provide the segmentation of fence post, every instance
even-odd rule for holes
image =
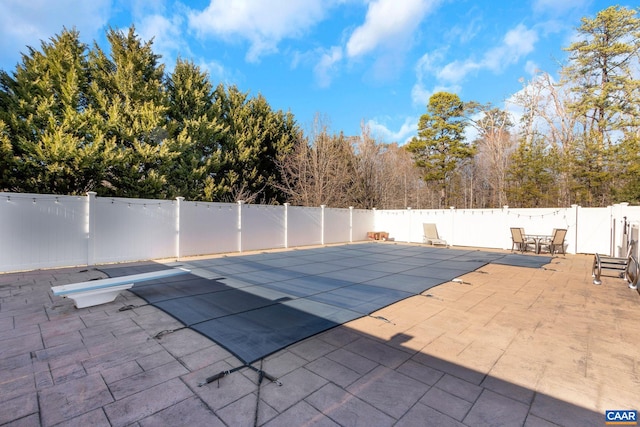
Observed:
[[[374,231],[379,228],[378,223],[379,221],[377,213],[377,208],[375,207],[372,208],[373,218],[373,225],[371,230],[366,230],[367,232],[370,231]],[[367,239],[368,241],[368,236]]]
[[[579,225],[579,218],[580,206],[576,204],[572,204],[571,207],[573,209],[574,213],[574,217],[575,223],[573,232],[574,234],[574,252],[575,254],[579,253],[578,248]]]
[[[242,206],[244,202],[243,200],[238,200],[240,201],[237,201],[238,210],[237,217],[237,248],[238,252],[242,253]]]
[[[446,240],[448,240],[449,247],[454,245],[455,237],[455,230],[456,214],[456,210],[455,206],[450,206],[450,237]]]
[[[349,243],[352,243],[353,241],[353,211],[354,207],[353,206],[349,206]]]
[[[180,218],[182,201],[184,200],[184,197],[176,197],[177,202],[176,207],[176,214],[175,212],[176,222],[175,226],[176,232],[176,236],[175,245],[176,257],[179,261],[181,257],[181,247],[180,243],[181,237],[181,222]]]
[[[87,265],[94,265],[95,261],[95,208],[96,192],[89,191],[91,192],[87,192],[86,217],[87,248]]]
[[[505,224],[510,227],[510,222],[508,217],[509,213],[509,206],[507,205],[503,205],[502,211],[502,215],[504,223]],[[509,243],[513,243],[509,240],[505,240],[506,244],[503,248],[504,249],[509,249]]]
[[[290,204],[288,203],[284,203],[284,247],[288,249],[288,208]]]
[[[321,205],[321,245],[324,245],[325,237],[325,205]]]
[[[413,240],[411,240],[412,236],[412,224],[413,218],[412,211],[412,207],[408,207],[406,208],[407,210],[409,215],[408,228],[407,242],[409,243]]]

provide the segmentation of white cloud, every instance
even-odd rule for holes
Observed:
[[[467,59],[462,61],[454,61],[446,65],[439,70],[437,74],[439,79],[452,83],[459,83],[465,79],[468,74],[479,70],[486,69],[498,73],[505,69],[506,67],[519,61],[521,57],[525,56],[533,51],[538,38],[537,32],[533,29],[529,29],[520,23],[518,26],[508,31],[505,35],[501,44],[487,51],[480,60]]]
[[[328,87],[338,71],[341,62],[346,58],[352,59],[363,56],[374,51],[378,51],[363,78],[378,82],[393,79],[403,67],[404,57],[407,51],[412,47],[419,24],[427,13],[438,4],[441,0],[405,0],[399,3],[392,0],[374,0],[368,4],[367,12],[364,23],[353,31],[350,37],[342,47],[333,47],[327,50],[317,49],[311,53],[301,54],[296,54],[292,63],[293,68],[303,59],[313,57],[316,62],[314,69],[316,81],[321,87]]]
[[[198,65],[202,70],[206,71],[209,75],[211,83],[215,86],[217,85],[217,82],[222,82],[226,85],[234,84],[241,79],[241,76],[237,76],[232,73],[224,67],[225,66],[217,61],[201,61]]]
[[[391,130],[387,125],[380,121],[376,120],[369,120],[367,124],[373,136],[389,143],[392,142],[396,142],[401,145],[409,141],[413,136],[417,135],[418,117],[406,117],[398,130]]]
[[[413,86],[411,92],[412,102],[414,106],[426,106],[430,98],[434,93],[444,91],[454,93],[459,93],[462,88],[458,85],[437,85],[431,89],[427,89],[425,82],[429,77],[437,73],[437,65],[442,59],[447,52],[443,49],[437,51],[425,54],[419,59],[415,67],[416,73],[416,82]]]
[[[364,24],[355,29],[347,43],[346,48],[347,56],[353,58],[369,53],[382,45],[397,48],[405,46],[426,14],[437,5],[438,1],[420,0],[404,0],[400,2],[396,0],[373,0],[369,5]]]
[[[437,64],[443,59],[446,52],[447,51],[443,49],[432,52],[426,53],[417,61],[415,69],[416,70],[416,74],[419,79],[423,79],[426,75],[430,74],[437,68]]]
[[[471,60],[459,61],[456,60],[447,64],[436,73],[439,80],[457,83],[462,81],[470,72],[477,70],[482,67],[482,64],[475,62]]]
[[[148,41],[153,39],[153,50],[162,56],[161,61],[170,69],[174,67],[178,54],[184,58],[189,58],[192,56],[187,42],[182,36],[182,26],[183,20],[181,16],[175,15],[170,18],[160,15],[155,14],[143,17],[139,24],[136,25],[136,31],[140,36],[142,40]]]
[[[320,0],[310,0],[300,1],[278,0],[265,1],[261,0],[235,0],[231,2],[224,0],[211,0],[210,4],[202,11],[191,11],[188,15],[189,26],[198,34],[203,37],[210,36],[218,37],[227,40],[245,40],[251,44],[246,56],[247,61],[255,62],[259,60],[261,56],[277,51],[278,44],[282,39],[299,37],[324,18],[326,11],[333,3]]]
[[[342,48],[338,46],[335,46],[330,49],[322,53],[319,61],[314,68],[314,73],[316,78],[317,84],[321,87],[325,88],[329,86],[333,77],[336,72],[336,65],[343,57],[343,53]]]
[[[538,36],[536,31],[528,28],[520,23],[517,27],[509,31],[504,38],[504,43],[508,52],[517,58],[521,55],[526,55],[534,50],[535,44],[538,40]]]
[[[0,66],[13,68],[16,63],[20,61],[19,52],[27,53],[26,45],[39,49],[41,41],[49,41],[55,34],[60,34],[64,27],[78,30],[81,38],[85,43],[91,43],[102,31],[110,16],[111,10],[111,0],[94,0],[90,1],[74,0],[32,0],[28,1],[20,0],[2,0],[0,4],[0,56],[3,62]]]
[[[422,106],[426,106],[429,102],[429,100],[433,94],[440,92],[461,93],[462,87],[458,85],[451,85],[447,86],[443,85],[436,85],[431,89],[427,89],[423,82],[416,82],[412,88],[411,94],[413,105]]]
[[[528,74],[532,76],[533,76],[540,72],[540,68],[536,62],[529,59],[526,63],[524,68],[527,73]]]
[[[448,38],[453,38],[457,39],[461,43],[465,44],[473,40],[480,32],[482,28],[481,23],[481,18],[478,16],[476,16],[464,27],[457,25],[452,28],[448,33]]]

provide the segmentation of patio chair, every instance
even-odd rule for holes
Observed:
[[[557,252],[560,252],[564,255],[566,255],[565,250],[565,239],[567,231],[566,229],[554,229],[551,238],[540,241],[538,251],[541,251],[543,247],[546,247],[551,255],[553,255]]]
[[[510,227],[511,234],[512,240],[512,246],[511,253],[515,249],[519,250],[522,254],[530,248],[535,252],[537,252],[537,243],[535,239],[530,238],[526,238],[523,228]]]
[[[441,245],[448,246],[446,240],[440,238],[437,229],[436,224],[432,223],[423,223],[423,242],[433,245]]]
[[[614,257],[597,254],[594,255],[594,260],[592,270],[593,283],[600,286],[601,282],[602,270],[610,270],[617,273],[617,277],[622,278],[627,282],[630,289],[638,289],[637,286],[640,275],[640,268],[637,259],[633,256],[636,242],[631,240],[628,245],[626,257]]]

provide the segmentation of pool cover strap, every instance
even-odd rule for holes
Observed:
[[[250,364],[246,364],[234,368],[230,370],[226,370],[212,376],[208,377],[202,382],[198,383],[198,388],[203,386],[219,380],[224,377],[231,374],[244,368],[248,368],[253,370],[258,373],[259,376],[258,383],[259,386],[262,382],[263,378],[265,378],[281,387],[282,384],[279,380],[261,369],[255,367]]]

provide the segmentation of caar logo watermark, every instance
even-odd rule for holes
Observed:
[[[636,410],[605,410],[605,425],[638,425],[638,419]]]

